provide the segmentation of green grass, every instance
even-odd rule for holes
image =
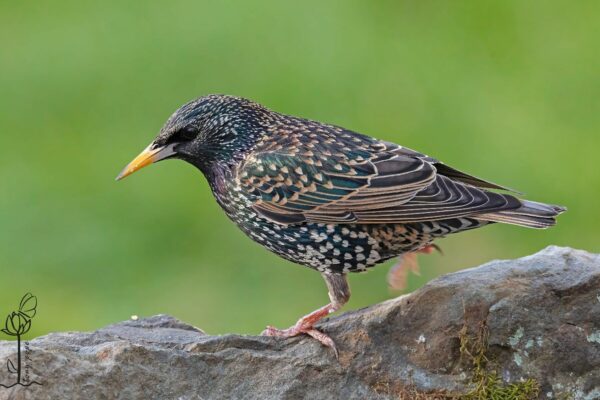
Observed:
[[[244,95],[282,112],[330,122],[421,150],[465,171],[525,191],[530,199],[559,203],[570,207],[555,229],[536,231],[497,225],[440,241],[446,256],[421,257],[422,277],[411,277],[409,291],[438,275],[498,258],[523,256],[553,243],[600,251],[598,151],[600,147],[600,101],[598,2],[409,2],[307,1],[303,2],[181,1],[162,2],[74,1],[0,2],[0,316],[12,309],[26,291],[32,291],[40,300],[30,337],[58,330],[89,330],[136,315],[169,313],[214,333],[258,333],[268,323],[284,327],[328,300],[319,274],[283,261],[254,244],[235,228],[218,208],[199,172],[180,162],[164,162],[117,184],[112,180],[122,167],[149,143],[172,111],[190,98],[214,92]],[[352,279],[353,297],[347,309],[361,307],[390,297],[385,284],[386,265]]]

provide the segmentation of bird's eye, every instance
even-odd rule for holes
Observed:
[[[190,141],[196,138],[197,134],[197,129],[193,126],[186,126],[177,131],[173,137],[174,140],[181,141]]]

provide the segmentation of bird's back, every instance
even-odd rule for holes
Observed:
[[[237,176],[242,190],[256,198],[253,207],[262,216],[282,224],[309,222],[336,223],[406,223],[462,217],[473,217],[488,221],[499,221],[540,228],[553,225],[555,216],[564,209],[558,207],[523,201],[506,192],[505,188],[456,170],[431,157],[392,143],[382,141],[338,127],[282,115],[269,129],[269,133],[262,138],[240,167]]]
[[[498,192],[502,187],[451,168],[433,158],[395,144],[382,141],[338,127],[292,117],[279,115],[271,121],[267,131],[230,176],[222,178],[224,188],[216,196],[228,215],[251,238],[285,258],[320,270],[337,272],[360,271],[400,254],[417,250],[432,243],[436,238],[496,222],[504,222],[540,228],[554,224],[554,218],[562,208],[520,200],[511,194]]]

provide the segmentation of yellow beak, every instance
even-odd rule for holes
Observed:
[[[158,147],[153,149],[152,144],[145,149],[132,161],[123,169],[116,179],[118,181],[151,164],[166,158],[176,153],[173,149],[174,144],[168,145],[169,146]]]

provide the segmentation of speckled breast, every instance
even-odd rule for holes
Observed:
[[[215,197],[230,219],[238,225],[250,238],[284,258],[320,271],[340,273],[364,271],[368,268],[403,253],[416,250],[431,243],[435,237],[448,233],[440,231],[438,235],[434,234],[434,224],[425,225],[421,223],[411,224],[345,224],[341,225],[308,223],[289,225],[285,226],[275,223],[260,216],[252,209],[253,199],[247,198],[237,187],[228,185],[228,189],[219,193],[215,192]]]

